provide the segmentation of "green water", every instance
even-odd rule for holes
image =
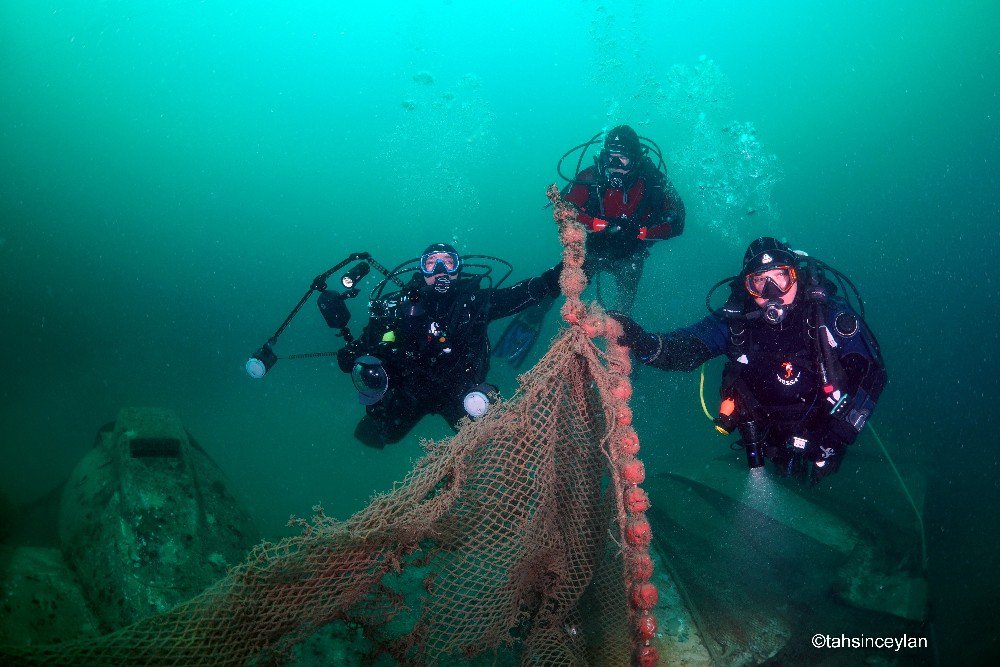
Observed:
[[[558,248],[542,195],[564,150],[624,120],[659,143],[689,212],[685,235],[653,249],[634,314],[651,329],[666,329],[700,318],[706,288],[735,269],[746,243],[763,232],[782,236],[842,269],[861,287],[888,361],[891,380],[874,421],[898,460],[916,463],[927,476],[926,516],[937,640],[942,663],[962,663],[1000,651],[991,607],[997,593],[998,456],[995,444],[997,313],[1000,8],[996,1],[823,3],[669,2],[384,2],[371,4],[208,2],[6,2],[0,4],[0,418],[0,488],[16,502],[29,501],[60,483],[91,445],[94,431],[126,405],[172,407],[233,480],[269,534],[279,534],[286,517],[321,501],[330,513],[347,515],[403,474],[419,451],[413,441],[373,452],[351,439],[361,412],[347,378],[324,361],[281,362],[263,382],[252,382],[241,371],[246,356],[269,336],[316,275],[352,251],[367,250],[392,265],[437,239],[513,260],[516,279],[536,274],[556,261]],[[647,468],[665,470],[722,448],[699,412],[695,378],[642,371],[636,381]],[[284,334],[279,354],[335,349],[337,342],[311,307]],[[897,488],[887,466],[863,470],[874,501]],[[445,436],[442,420],[426,419],[413,436]],[[753,129],[752,152],[740,160],[738,136]],[[499,366],[494,374],[507,391],[514,386],[513,372]],[[365,304],[352,303],[358,325]]]

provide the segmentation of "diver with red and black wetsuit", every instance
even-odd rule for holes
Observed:
[[[626,124],[613,129],[606,135],[603,148],[595,160],[595,164],[579,173],[564,189],[563,197],[577,207],[579,220],[587,230],[585,274],[590,278],[602,272],[609,272],[615,279],[618,296],[617,311],[631,312],[646,258],[653,243],[678,236],[684,231],[685,207],[676,189],[664,173],[653,163],[635,131]]]
[[[679,236],[684,230],[685,207],[676,189],[664,172],[662,157],[654,142],[640,137],[629,125],[620,125],[605,133],[602,149],[594,159],[594,165],[580,171],[572,178],[562,192],[563,198],[578,207],[578,221],[587,229],[585,271],[589,280],[602,273],[611,273],[616,283],[617,303],[613,305],[619,312],[630,313],[634,304],[638,286],[649,250],[655,242]],[[513,366],[520,367],[537,337],[542,321],[552,304],[550,300],[519,315],[506,329],[497,344],[495,355],[506,358]],[[600,143],[600,134],[568,151],[563,158],[582,148],[581,160],[590,146]],[[604,303],[598,281],[598,299],[607,308],[613,304]],[[651,159],[650,152],[657,158],[658,165]]]

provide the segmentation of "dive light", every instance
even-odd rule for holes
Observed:
[[[265,343],[248,359],[245,365],[245,370],[250,377],[256,379],[260,379],[264,377],[270,369],[274,366],[278,359],[271,347],[270,343]]]
[[[354,288],[357,283],[365,276],[369,273],[371,266],[366,262],[360,262],[347,272],[341,277],[342,286],[348,289]]]
[[[762,425],[757,421],[745,421],[739,428],[742,438],[742,444],[746,451],[748,468],[752,470],[764,466],[764,445],[766,433]]]

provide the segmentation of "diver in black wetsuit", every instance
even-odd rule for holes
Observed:
[[[485,383],[490,361],[490,345],[486,328],[491,321],[509,316],[559,293],[559,266],[507,288],[481,288],[477,277],[462,278],[463,260],[452,246],[440,243],[429,246],[420,257],[419,271],[405,289],[370,303],[370,320],[359,337],[337,353],[340,370],[351,374],[367,413],[358,425],[354,435],[366,445],[379,448],[402,439],[425,414],[441,414],[454,429],[463,416],[480,417],[498,397],[496,387]]]
[[[801,255],[773,238],[763,237],[753,242],[747,250],[740,275],[720,282],[713,289],[728,283],[732,292],[726,305],[693,325],[663,334],[650,334],[623,313],[609,313],[624,326],[621,341],[642,363],[666,370],[692,371],[715,356],[728,356],[720,392],[722,400],[716,428],[725,435],[738,428],[750,468],[759,468],[769,458],[783,475],[807,477],[815,481],[838,470],[848,445],[854,441],[870,415],[888,379],[877,342],[861,316],[840,296],[827,271],[850,284],[846,277],[820,261]]]

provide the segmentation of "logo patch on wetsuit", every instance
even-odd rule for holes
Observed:
[[[776,376],[779,382],[786,386],[791,386],[797,383],[801,376],[801,371],[795,368],[791,362],[786,361],[781,363],[781,371]]]
[[[429,343],[445,344],[447,341],[447,334],[438,322],[431,321],[428,328],[427,339]],[[445,347],[440,348],[440,352],[446,354],[452,351],[452,347]]]

